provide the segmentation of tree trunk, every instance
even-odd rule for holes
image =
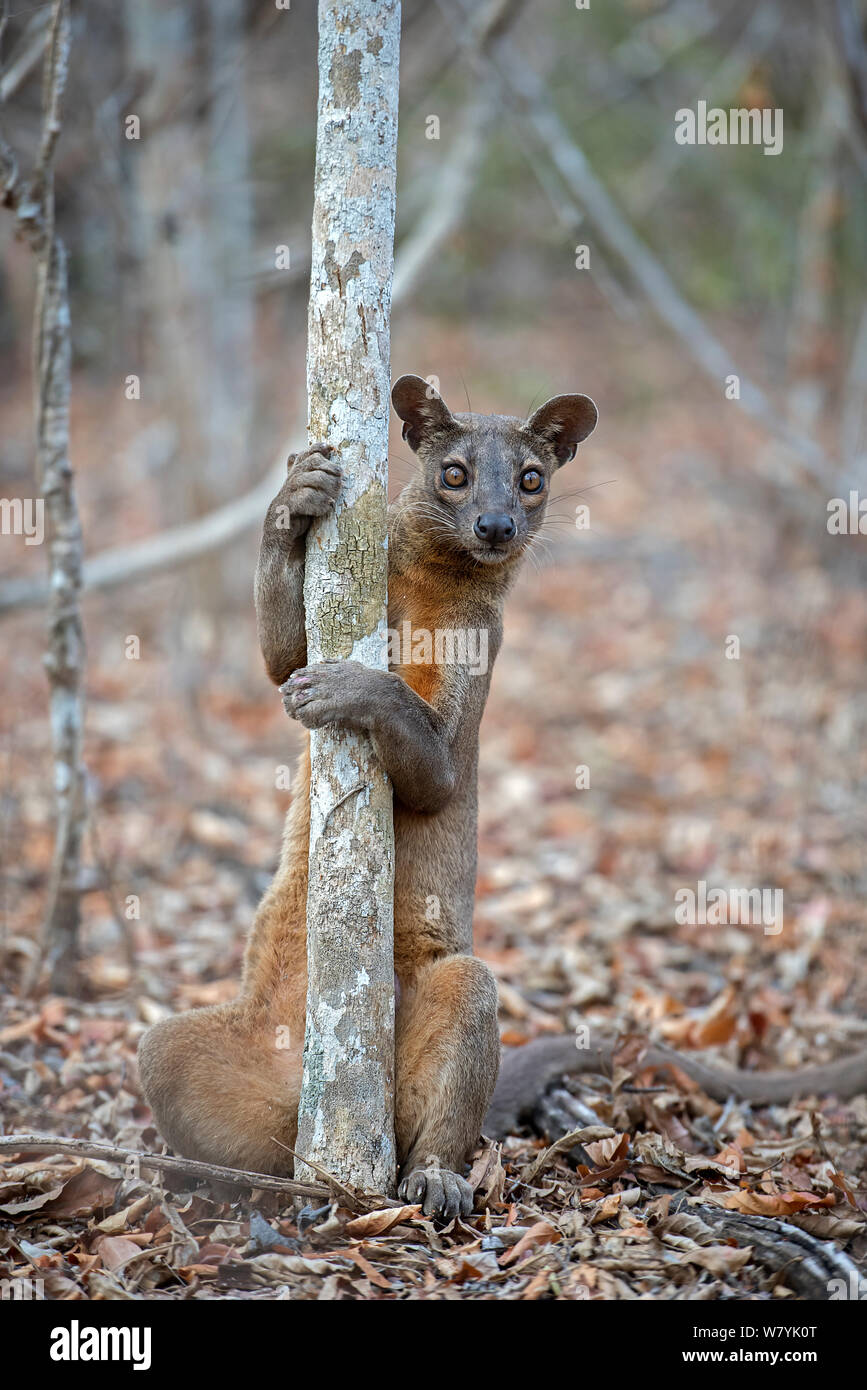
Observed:
[[[206,6],[191,5],[188,0],[126,0],[127,39],[131,63],[144,89],[134,112],[141,117],[141,140],[130,142],[145,343],[142,396],[148,410],[158,402],[175,435],[174,455],[160,480],[165,525],[203,515],[230,501],[250,471],[253,367],[252,214],[249,176],[243,7],[235,0],[214,0]],[[247,588],[232,547],[224,546],[203,558],[179,588],[175,611],[173,672],[193,708],[199,697],[202,657],[220,637],[232,647],[235,627],[224,615]]]
[[[80,609],[83,545],[69,452],[70,353],[66,255],[64,244],[53,234],[53,211],[47,243],[40,257],[36,315],[36,353],[37,473],[40,492],[45,501],[50,573],[49,644],[45,662],[50,684],[50,702],[57,805],[57,825],[45,931],[45,948],[51,989],[63,993],[76,994],[80,915],[80,859],[86,812],[85,772],[82,759],[84,711],[84,636]]]
[[[319,0],[319,99],[308,338],[309,440],[324,440],[339,448],[345,481],[334,515],[313,523],[307,542],[305,584],[308,660],[351,659],[386,669],[387,579],[387,461],[389,390],[389,317],[393,268],[400,7],[396,0]],[[347,1182],[386,1193],[395,1181],[394,1098],[393,839],[390,785],[365,737],[329,727],[311,734],[311,811],[307,921],[308,987],[303,1079],[299,1111],[298,1152]]]
[[[129,63],[142,90],[133,111],[141,120],[140,139],[130,142],[132,225],[135,230],[142,355],[141,365],[125,365],[123,374],[140,372],[143,412],[158,412],[168,442],[157,485],[162,528],[195,515],[201,503],[209,451],[208,435],[210,343],[209,305],[215,289],[211,281],[202,121],[208,93],[197,51],[196,11],[184,0],[126,0],[125,15]],[[198,708],[203,661],[215,638],[208,593],[208,583],[199,567],[181,578],[173,598],[169,629],[172,680],[188,713]]]
[[[45,661],[50,687],[50,707],[57,822],[43,941],[50,972],[50,988],[61,993],[74,993],[77,985],[78,936],[80,923],[80,858],[86,808],[85,773],[82,758],[84,695],[84,636],[79,602],[82,579],[82,537],[69,452],[69,408],[71,384],[70,320],[65,246],[55,232],[53,159],[61,130],[61,108],[68,66],[71,32],[67,0],[53,0],[43,81],[43,125],[39,152],[30,184],[21,186],[12,152],[0,140],[0,174],[6,181],[6,204],[16,213],[19,229],[36,254],[38,267],[33,352],[36,430],[36,478],[44,510],[49,572],[49,638]],[[39,964],[31,970],[24,986],[35,982]]]
[[[254,345],[252,222],[246,94],[246,61],[243,6],[236,0],[211,0],[207,8],[210,88],[205,136],[207,143],[207,240],[210,260],[209,323],[210,347],[208,417],[209,448],[206,464],[207,509],[236,497],[239,478],[246,484],[256,451],[249,441],[252,421]],[[224,592],[249,601],[249,578],[230,549],[221,558],[221,586]]]

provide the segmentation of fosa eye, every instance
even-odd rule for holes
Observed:
[[[441,478],[444,485],[449,488],[459,488],[465,485],[467,480],[467,471],[461,464],[453,463],[445,466],[442,471]]]
[[[521,478],[521,487],[525,492],[532,493],[536,493],[541,490],[544,481],[542,476],[536,469],[531,469],[524,472]]]

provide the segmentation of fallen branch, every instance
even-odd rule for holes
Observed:
[[[138,1168],[150,1168],[162,1172],[182,1174],[205,1181],[219,1182],[282,1193],[289,1197],[305,1197],[325,1201],[331,1198],[331,1188],[323,1183],[303,1183],[290,1179],[217,1165],[172,1155],[158,1155],[80,1139],[21,1133],[0,1137],[0,1155],[25,1153],[69,1154],[84,1159],[91,1159],[128,1166],[131,1162]],[[351,1194],[343,1192],[340,1199],[348,1204],[353,1200]],[[359,1200],[355,1203],[362,1210],[367,1210],[368,1200]],[[369,1200],[370,1204],[384,1204],[378,1196]]]
[[[306,1166],[327,1185],[331,1195],[343,1200],[345,1204],[359,1206],[359,1195],[357,1189],[342,1182],[331,1173],[313,1160],[298,1153],[295,1149],[272,1136],[274,1142],[290,1154],[299,1167]]]

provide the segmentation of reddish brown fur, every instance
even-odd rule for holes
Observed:
[[[519,491],[527,459],[550,476],[595,424],[595,409],[585,396],[558,397],[524,423],[504,417],[453,416],[420,378],[401,378],[393,397],[425,469],[389,512],[389,627],[485,631],[489,666],[482,673],[455,665],[404,663],[388,674],[348,661],[307,666],[303,603],[304,538],[311,517],[328,511],[338,493],[340,474],[332,448],[320,444],[291,459],[287,479],[266,517],[256,583],[257,616],[266,669],[281,689],[288,712],[310,728],[336,723],[366,731],[393,784],[395,839],[395,970],[401,984],[396,1024],[396,1137],[404,1194],[433,1214],[450,1216],[470,1208],[471,1192],[458,1173],[478,1136],[498,1069],[497,992],[489,968],[472,956],[472,917],[476,861],[478,731],[502,634],[502,607],[521,555],[544,513],[545,496]],[[307,869],[309,829],[309,751],[304,751],[295,783],[278,871],[258,910],[248,942],[240,997],[236,1002],[165,1020],[147,1032],[139,1052],[143,1084],[161,1131],[173,1147],[193,1157],[270,1173],[292,1169],[285,1146],[294,1147],[305,1019]],[[468,475],[453,506],[442,476],[441,461],[458,441]],[[508,504],[517,518],[513,535],[490,540],[472,524]]]

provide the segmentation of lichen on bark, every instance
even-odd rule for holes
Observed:
[[[395,0],[319,0],[319,98],[308,337],[309,440],[326,440],[339,450],[344,482],[334,514],[315,522],[308,535],[305,579],[308,661],[350,659],[386,668],[387,540],[386,524],[390,306],[393,260],[398,85],[399,7]],[[394,1109],[393,833],[390,785],[365,736],[331,727],[311,734],[307,1021],[297,1151],[342,1179],[370,1190],[389,1191],[395,1182]]]
[[[349,659],[357,641],[377,630],[382,608],[381,577],[381,560],[377,552],[387,525],[387,501],[384,487],[376,479],[361,495],[353,505],[342,510],[337,518],[337,541],[327,549],[327,563],[330,574],[338,581],[333,588],[326,589],[319,597],[317,617],[322,654],[331,659]]]

